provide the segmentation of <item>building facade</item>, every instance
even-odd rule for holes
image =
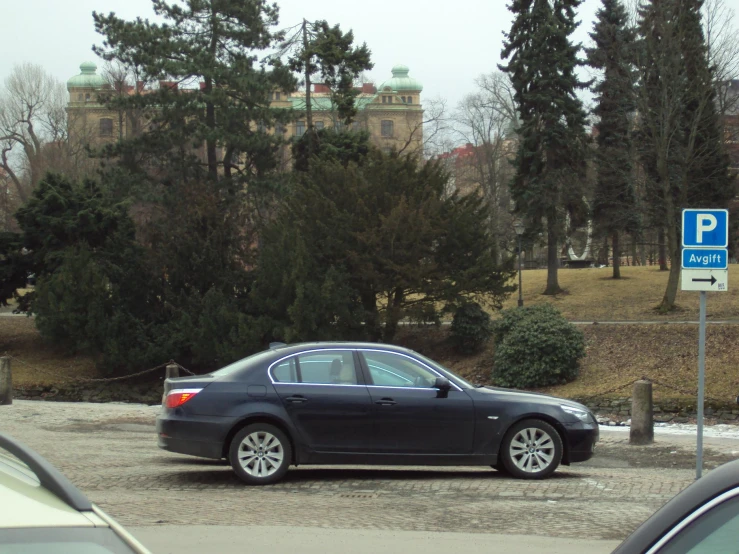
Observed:
[[[377,87],[369,82],[358,89],[356,100],[357,113],[352,129],[368,131],[374,145],[386,152],[393,150],[420,155],[423,145],[423,110],[421,101],[422,83],[409,76],[409,67],[398,65],[392,68],[392,77]],[[99,100],[106,94],[145,94],[148,90],[141,81],[135,85],[125,85],[116,90],[97,71],[96,64],[86,61],[80,67],[80,73],[68,80],[67,86],[69,97],[67,108],[70,141],[98,146],[134,135],[140,130],[140,119],[108,108]],[[270,100],[271,107],[278,109],[288,109],[294,111],[295,119],[289,126],[269,131],[282,133],[288,139],[301,136],[306,130],[305,112],[306,106],[306,91],[289,92],[274,91]],[[339,126],[328,86],[315,84],[311,93],[311,103],[314,125],[319,129]],[[159,87],[168,86],[177,90],[177,83],[159,81]],[[186,94],[188,89],[181,89]]]

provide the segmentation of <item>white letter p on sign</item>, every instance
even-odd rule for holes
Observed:
[[[715,216],[710,214],[698,214],[697,217],[696,231],[697,238],[696,236],[697,243],[703,243],[703,233],[713,231],[717,226],[717,220]]]

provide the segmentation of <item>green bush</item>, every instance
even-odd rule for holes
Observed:
[[[585,354],[585,344],[582,332],[569,322],[550,303],[523,308],[515,308],[502,312],[502,319],[496,323],[494,331],[496,345],[495,349],[493,377],[496,384],[507,387],[522,388],[532,388],[568,383],[578,376],[579,361]]]
[[[480,349],[489,339],[493,333],[493,326],[490,315],[482,309],[478,303],[465,303],[456,310],[451,327],[451,336],[459,352],[466,354],[471,354]]]

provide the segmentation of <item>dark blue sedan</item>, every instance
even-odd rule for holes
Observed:
[[[251,485],[271,484],[284,476],[290,465],[312,464],[331,465],[419,465],[440,466],[487,465],[523,479],[540,479],[551,475],[559,465],[585,461],[592,457],[599,433],[596,419],[584,405],[548,396],[499,388],[474,386],[437,363],[413,351],[396,346],[371,343],[308,343],[292,345],[280,344],[207,375],[166,379],[162,412],[157,419],[158,445],[168,451],[216,459],[227,458],[239,477]]]

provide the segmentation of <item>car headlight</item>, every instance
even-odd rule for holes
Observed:
[[[561,405],[562,410],[566,413],[572,415],[576,417],[580,420],[585,423],[591,423],[592,421],[590,415],[588,411],[577,408],[570,406],[565,405]]]

